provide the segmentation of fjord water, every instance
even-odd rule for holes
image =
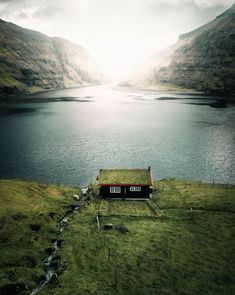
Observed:
[[[235,108],[234,104],[228,104],[226,108],[219,108],[211,107],[217,98],[197,95],[182,95],[166,94],[153,91],[141,91],[130,89],[113,88],[109,86],[94,86],[81,88],[53,91],[31,95],[21,95],[7,99],[1,99],[0,110],[0,178],[7,178],[30,179],[50,183],[58,183],[76,185],[85,185],[95,180],[100,168],[132,168],[152,166],[154,178],[176,177],[206,181],[226,182],[235,183]]]

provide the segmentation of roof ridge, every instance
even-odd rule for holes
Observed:
[[[101,169],[101,171],[105,171],[109,170],[107,171],[121,170],[130,170],[128,171],[133,170],[148,170],[148,168],[112,168],[108,169],[110,168],[104,168],[106,169]]]

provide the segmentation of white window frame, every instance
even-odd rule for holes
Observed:
[[[133,192],[140,192],[141,190],[141,186],[130,186],[130,191]]]
[[[121,193],[121,186],[110,186],[110,193]]]

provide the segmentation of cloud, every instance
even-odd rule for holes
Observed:
[[[5,3],[17,2],[17,0],[0,0],[0,4]],[[24,1],[19,1],[22,2]]]
[[[191,8],[203,10],[214,9],[220,7],[228,7],[233,4],[234,0],[130,0],[126,1],[120,0],[56,0],[52,1],[44,0],[0,0],[0,17],[8,18],[12,20],[30,17],[44,20],[51,17],[55,18],[59,16],[63,13],[71,16],[72,19],[78,15],[83,18],[86,15],[94,14],[99,16],[101,13],[101,21],[103,16],[113,18],[117,17],[121,25],[121,18],[128,17],[133,14],[139,13],[142,7],[156,8],[164,12],[168,9],[174,11],[178,8]]]
[[[234,0],[150,0],[152,1],[148,1],[158,5],[156,4],[162,5],[160,4],[165,4],[173,6],[180,6],[188,4],[193,4],[201,8],[208,8],[212,7],[223,6],[225,7],[233,4]]]
[[[35,1],[31,0],[0,0],[0,17],[5,18],[12,21],[19,19],[26,18],[29,16],[28,12],[30,11],[35,4],[36,0]]]
[[[39,18],[44,19],[53,17],[57,15],[59,15],[60,9],[65,3],[65,1],[61,0],[55,0],[54,3],[56,4],[48,4],[48,0],[0,0],[0,17],[7,18],[11,20],[18,19],[35,18]]]
[[[148,56],[168,46],[177,41],[178,35],[192,30],[210,21],[228,8],[233,4],[234,0],[55,0],[51,1],[45,0],[0,0],[0,17],[17,24],[23,27],[39,31],[50,36],[61,36],[83,46],[105,67],[111,72],[115,71],[118,75],[122,73],[127,72],[137,64],[141,62]]]
[[[17,18],[20,19],[27,19],[29,17],[28,14],[22,11],[18,13]]]
[[[172,30],[177,31],[186,32],[198,27],[210,21],[230,7],[234,0],[195,0],[158,0],[160,1],[152,0],[146,0],[144,7],[146,14],[151,18],[155,18],[158,16],[163,25],[170,26],[172,27]]]
[[[53,5],[49,5],[44,7],[38,9],[38,10],[33,13],[32,17],[35,17],[41,19],[46,19],[53,18],[59,16],[62,12],[60,8],[60,7]]]
[[[227,7],[225,6],[232,5],[234,1],[235,0],[194,0],[195,4],[202,8],[206,8],[222,6]]]
[[[0,5],[3,5],[11,7],[16,9],[20,7],[24,7],[25,5],[29,6],[34,5],[40,5],[41,0],[0,0]]]

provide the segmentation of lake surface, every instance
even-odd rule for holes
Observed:
[[[223,108],[216,108],[216,98],[207,96],[166,94],[153,91],[141,91],[130,89],[113,88],[106,85],[54,91],[31,95],[22,95],[6,100],[1,99],[0,108],[0,178],[8,178],[31,179],[49,183],[59,183],[77,185],[85,185],[95,180],[100,168],[134,167],[138,168],[152,166],[154,176],[158,179],[168,177],[177,177],[197,180],[235,183],[235,107],[232,103]]]

